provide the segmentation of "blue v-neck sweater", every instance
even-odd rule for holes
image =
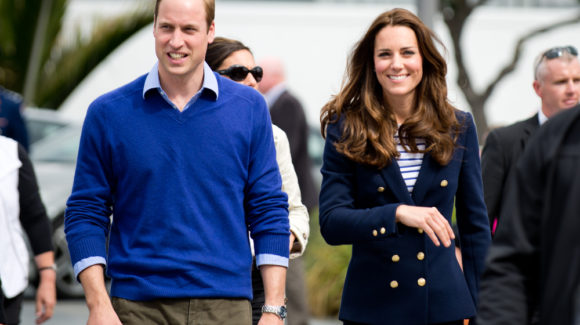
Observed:
[[[204,91],[196,102],[183,112],[173,109],[157,91],[149,91],[143,98],[144,75],[129,84],[102,96],[91,104],[84,122],[73,189],[66,213],[65,227],[73,265],[97,257],[106,258],[108,276],[112,278],[111,295],[132,300],[148,300],[160,298],[233,297],[252,298],[251,269],[252,257],[249,245],[248,229],[254,239],[256,255],[269,254],[283,260],[288,257],[289,228],[286,195],[282,192],[268,110],[262,96],[256,91],[218,76],[219,97],[211,91]],[[109,218],[114,209],[113,223]],[[109,238],[107,255],[107,234]]]

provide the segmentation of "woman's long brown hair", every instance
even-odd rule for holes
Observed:
[[[451,159],[455,146],[459,125],[455,115],[455,109],[447,100],[446,74],[447,68],[445,61],[435,46],[434,40],[443,46],[441,42],[431,30],[414,14],[404,9],[393,9],[382,14],[375,19],[364,36],[356,45],[349,59],[345,78],[340,92],[329,101],[321,110],[321,129],[324,137],[326,128],[329,123],[335,123],[344,115],[342,138],[335,144],[336,150],[355,162],[382,168],[389,164],[391,160],[399,155],[394,138],[397,128],[396,119],[391,109],[383,99],[383,91],[374,72],[374,43],[377,34],[386,26],[406,26],[413,30],[417,38],[419,50],[423,60],[423,77],[415,92],[415,108],[410,116],[400,127],[399,131],[401,144],[408,152],[428,152],[440,165],[446,165]],[[425,139],[427,145],[424,151],[419,150],[416,144],[417,137]]]

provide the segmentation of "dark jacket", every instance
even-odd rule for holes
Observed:
[[[490,226],[493,226],[495,219],[499,220],[499,216],[506,191],[506,180],[514,168],[517,161],[522,154],[526,144],[531,136],[539,127],[538,113],[530,118],[505,127],[499,128],[490,132],[483,148],[481,160],[482,170],[482,176],[484,188],[484,197],[490,222]]]
[[[573,305],[580,277],[580,238],[577,233],[580,228],[580,168],[580,105],[552,118],[535,134],[517,165],[510,190],[507,194],[508,202],[502,210],[502,226],[498,228],[488,256],[486,269],[481,283],[478,325],[519,324],[537,323],[538,319],[540,324],[572,324],[574,310]]]
[[[0,134],[18,141],[28,152],[29,142],[27,129],[23,118],[21,114],[22,98],[21,96],[13,92],[0,87]]]
[[[341,123],[328,124],[322,171],[323,177],[320,199],[320,224],[322,235],[330,245],[352,245],[352,255],[344,287],[339,319],[369,324],[415,325],[454,321],[472,317],[475,310],[479,278],[483,270],[485,255],[491,239],[483,196],[478,143],[472,117],[467,113],[457,112],[458,119],[464,128],[458,139],[457,147],[448,165],[442,167],[427,153],[424,157],[421,169],[412,194],[408,192],[396,160],[383,169],[356,163],[336,151],[334,144],[342,135]],[[395,223],[395,213],[398,206],[402,204],[437,208],[451,222],[454,200],[456,204],[458,226],[461,236],[464,272],[460,268],[454,253],[454,245],[436,247],[423,231]]]
[[[312,163],[308,153],[308,140],[309,128],[303,108],[298,99],[287,91],[284,91],[270,108],[272,123],[281,128],[286,134],[289,141],[293,164],[298,177],[298,180],[304,205],[310,210],[318,205],[318,187],[314,182],[312,175]]]

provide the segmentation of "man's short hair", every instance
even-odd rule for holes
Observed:
[[[577,58],[578,51],[575,47],[571,46],[560,46],[547,49],[543,51],[535,58],[533,68],[534,80],[540,81],[540,72],[544,70],[545,64],[548,60],[557,59],[561,59],[569,62]]]
[[[205,6],[206,20],[207,25],[208,29],[215,18],[215,0],[203,0]],[[160,2],[163,0],[156,0],[155,8],[154,13],[154,20],[156,21],[158,14]]]

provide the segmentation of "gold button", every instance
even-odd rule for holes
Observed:
[[[386,232],[386,229],[383,227],[380,228],[380,233],[383,234],[387,233]]]
[[[394,280],[390,282],[390,287],[393,288],[397,288],[398,286],[398,282]]]
[[[377,190],[377,191],[382,193],[383,191],[384,193],[385,188],[381,186],[382,187],[378,187]]]
[[[448,185],[448,181],[446,180],[442,180],[440,184],[441,187],[447,187]]]
[[[378,232],[375,228],[372,232],[372,233],[374,237],[378,236]]]
[[[425,231],[423,229],[419,228],[417,230],[419,234],[421,234]]]
[[[425,256],[426,255],[422,252],[419,252],[417,255],[417,259],[420,260],[424,260]]]
[[[423,278],[419,278],[417,281],[418,285],[422,287],[425,286],[426,282],[427,281]]]
[[[395,262],[395,263],[400,261],[400,256],[395,254],[395,255],[392,256],[392,261]]]

